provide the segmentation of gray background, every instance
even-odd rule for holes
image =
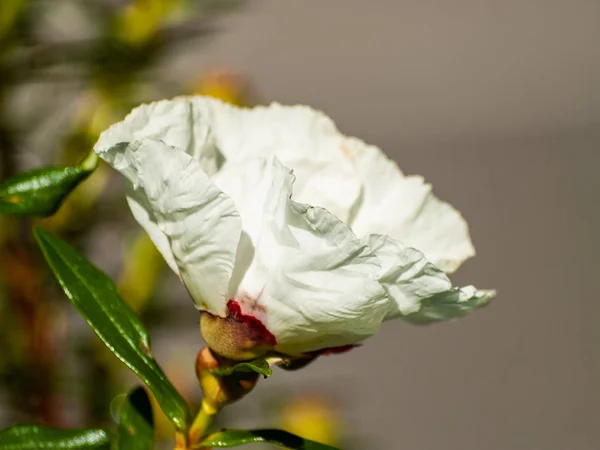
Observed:
[[[250,77],[262,102],[305,103],[324,110],[335,119],[342,131],[381,146],[406,172],[423,174],[434,186],[438,195],[456,205],[469,221],[478,254],[453,277],[456,283],[498,288],[499,296],[490,307],[461,321],[420,328],[399,322],[389,323],[361,348],[341,356],[324,358],[302,371],[292,374],[281,372],[258,388],[255,399],[273,389],[324,392],[336,399],[350,431],[372,440],[362,448],[421,450],[592,450],[600,448],[598,375],[600,371],[597,289],[600,212],[598,207],[600,145],[600,2],[536,0],[473,1],[255,0],[248,7],[220,21],[224,31],[198,53],[198,66],[224,65]],[[253,401],[248,398],[235,407],[238,412],[249,411]],[[243,424],[264,425],[258,417]]]

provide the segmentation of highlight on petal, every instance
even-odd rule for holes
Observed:
[[[253,249],[252,257],[240,258],[244,263],[235,292],[234,300],[238,302],[244,314],[258,318],[277,339],[277,351],[294,354],[360,342],[377,331],[388,309],[385,292],[377,279],[381,269],[378,260],[367,245],[361,243],[345,224],[325,209],[297,203],[291,199],[294,176],[276,158],[269,161],[256,160],[227,168],[215,177],[215,183],[235,201],[242,220],[243,234],[248,241],[247,249]]]
[[[475,255],[475,250],[470,239],[468,225],[459,212],[449,204],[438,199],[432,192],[431,187],[419,176],[406,176],[401,172],[396,163],[391,160],[377,147],[368,145],[356,138],[347,138],[346,145],[355,159],[356,168],[361,178],[363,185],[362,195],[355,207],[350,224],[356,235],[363,236],[374,233],[389,236],[423,252],[428,260],[447,273],[452,273],[467,259]]]
[[[420,251],[406,246],[387,236],[375,235],[370,235],[362,239],[378,257],[382,267],[379,280],[384,287],[390,299],[389,310],[385,320],[395,319],[399,317],[414,323],[423,324],[465,316],[474,309],[484,306],[495,296],[495,291],[478,290],[471,286],[460,289],[452,286],[451,282],[445,273],[430,262],[425,257]]]
[[[128,188],[128,200],[135,218],[146,231],[171,267],[183,280],[198,308],[207,310],[214,314],[224,316],[228,299],[228,285],[232,274],[241,232],[241,222],[233,201],[213,184],[202,169],[200,163],[184,152],[173,148],[160,141],[145,139],[98,150],[99,155],[126,177],[130,184]]]

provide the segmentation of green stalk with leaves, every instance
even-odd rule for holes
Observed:
[[[74,248],[59,238],[37,227],[34,234],[44,256],[65,294],[108,349],[123,363],[135,373],[157,400],[161,408],[176,428],[175,450],[227,447],[254,442],[267,442],[293,449],[328,449],[332,447],[305,440],[284,432],[273,430],[223,430],[210,434],[213,420],[222,408],[246,394],[254,387],[259,375],[268,376],[272,372],[263,362],[226,365],[206,348],[199,353],[196,366],[200,385],[205,394],[200,410],[192,417],[186,402],[176,390],[152,355],[149,336],[138,316],[120,297],[113,282]],[[115,430],[60,430],[37,426],[13,426],[0,432],[0,450],[17,450],[50,448],[81,449],[111,448],[118,449],[152,449],[154,435],[152,406],[144,388],[135,388],[124,398],[115,398]],[[18,201],[5,208],[2,212],[48,215],[47,199],[58,205],[76,186],[69,177],[46,177],[41,192],[36,191],[41,175],[58,169],[48,169],[25,174],[4,184],[5,191],[18,193]],[[62,171],[75,172],[82,169],[75,167]],[[81,165],[89,171],[93,171],[95,163],[91,166]],[[14,205],[27,205],[17,210]]]

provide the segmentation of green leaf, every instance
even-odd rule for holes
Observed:
[[[266,378],[272,375],[272,370],[269,366],[268,362],[264,359],[257,359],[252,361],[239,363],[233,366],[216,368],[217,369],[211,369],[208,371],[214,375],[221,376],[227,376],[231,375],[235,373],[247,373],[254,372],[258,373],[262,375]]]
[[[201,446],[211,448],[221,448],[230,447],[259,442],[266,442],[281,447],[297,450],[337,450],[335,447],[315,442],[281,430],[271,429],[247,430],[231,430],[222,430],[209,435],[201,444]]]
[[[67,296],[73,304],[107,347],[141,379],[153,393],[165,414],[178,429],[186,429],[189,413],[187,404],[170,382],[151,354],[149,336],[139,318],[133,311],[120,297],[111,279],[88,261],[72,247],[60,239],[40,229],[36,229],[34,233],[47,261]]]
[[[49,167],[37,169],[20,174],[0,183],[0,213],[16,215],[42,216],[43,217],[52,215],[57,211],[69,193],[81,182],[91,174],[97,165],[97,156],[92,152],[81,165],[76,167]]]
[[[71,449],[75,450],[94,449],[107,449],[109,444],[109,439],[107,433],[100,429],[74,430],[61,430],[33,425],[17,425],[0,431],[0,450],[48,450]]]
[[[153,428],[153,414],[150,400],[146,392],[141,386],[131,391],[118,409],[118,422],[119,426],[117,432],[114,450],[151,450],[153,446],[154,429]]]

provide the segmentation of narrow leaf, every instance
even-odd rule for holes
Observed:
[[[100,429],[74,430],[62,430],[33,425],[19,425],[10,427],[0,431],[0,450],[49,450],[70,449],[75,450],[98,449],[107,449],[109,445],[109,439],[107,433]]]
[[[225,429],[214,433],[208,436],[201,444],[202,447],[215,448],[220,448],[231,447],[259,442],[266,442],[277,446],[295,450],[337,450],[335,447],[315,442],[281,430],[270,429],[248,430],[229,430]]]
[[[118,410],[118,428],[114,450],[151,450],[153,446],[154,429],[152,408],[150,400],[146,392],[142,387],[138,387],[129,393],[125,400],[121,404]]]
[[[272,375],[272,370],[269,366],[268,362],[264,359],[257,359],[252,361],[239,363],[233,366],[226,367],[222,367],[215,369],[210,369],[209,372],[215,375],[220,376],[228,376],[234,373],[247,373],[254,372],[258,373],[262,375],[266,378]]]
[[[67,196],[75,187],[92,173],[97,164],[97,157],[93,152],[80,166],[72,167],[47,167],[22,173],[0,183],[0,213],[4,214],[38,216],[44,217],[54,214],[59,208]]]
[[[139,318],[133,311],[120,297],[113,282],[103,273],[72,247],[60,239],[40,229],[36,229],[34,233],[47,261],[67,296],[98,336],[117,357],[139,376],[152,392],[166,415],[177,428],[185,429],[189,413],[186,403],[170,382],[151,354],[149,336]]]

